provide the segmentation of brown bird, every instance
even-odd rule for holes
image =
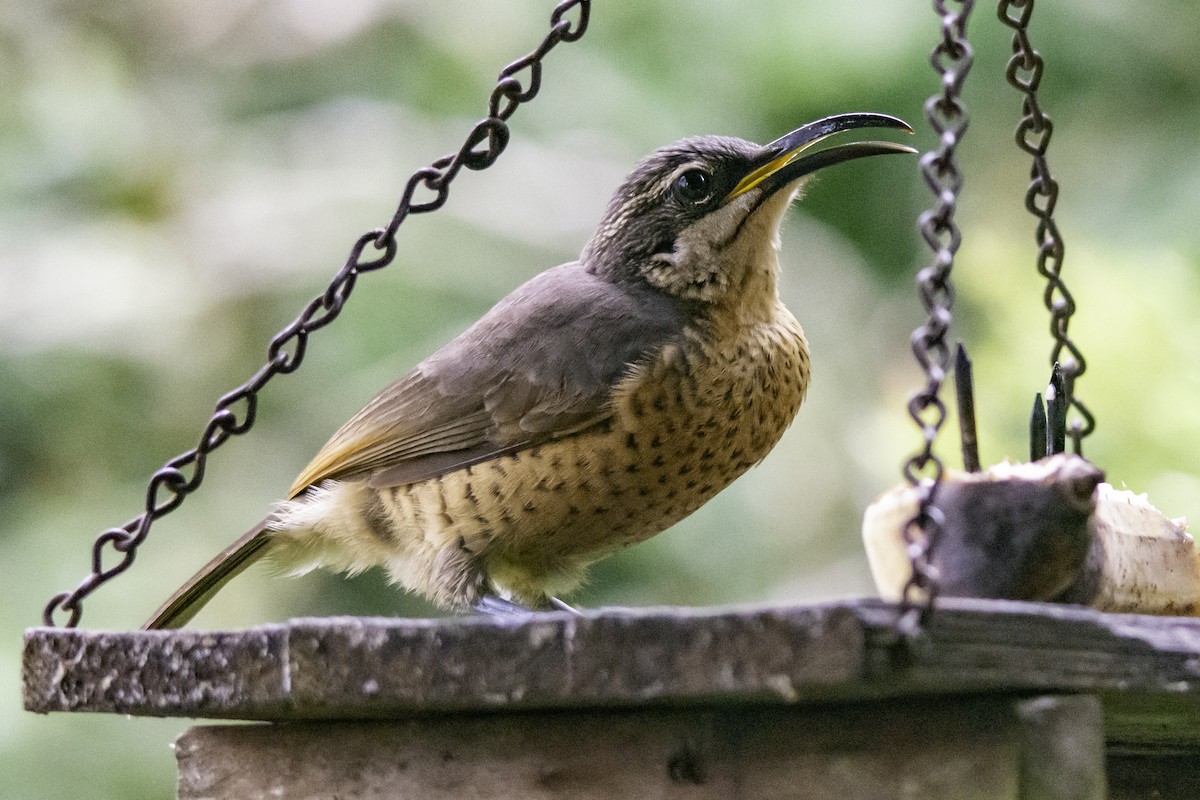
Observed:
[[[588,564],[666,529],[692,512],[766,455],[790,424],[804,399],[811,367],[804,332],[777,295],[779,222],[807,175],[826,166],[864,156],[917,151],[891,142],[856,142],[814,151],[813,145],[840,131],[868,126],[912,130],[896,117],[865,113],[832,116],[802,127],[763,147],[735,137],[688,138],[654,152],[640,163],[616,191],[597,230],[577,261],[547,270],[513,291],[470,328],[381,392],[323,446],[273,513],[214,559],[173,596],[144,627],[165,628],[183,626],[230,578],[264,555],[281,570],[299,575],[319,565],[351,573],[382,565],[393,581],[445,608],[503,612],[563,605],[550,596],[578,585]]]

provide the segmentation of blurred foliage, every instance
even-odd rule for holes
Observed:
[[[150,472],[194,441],[216,398],[259,367],[268,338],[328,281],[358,232],[386,221],[407,173],[455,147],[481,112],[497,70],[541,40],[552,3],[472,0],[214,0],[203,5],[139,0],[8,1],[0,10],[0,384],[0,618],[5,626],[0,760],[10,765],[0,796],[167,797],[173,779],[169,743],[186,722],[22,714],[16,703],[20,628],[37,623],[44,600],[83,576],[93,535],[136,514]],[[598,2],[589,35],[549,56],[541,96],[514,117],[512,145],[491,171],[462,175],[445,210],[402,227],[397,264],[365,279],[340,321],[314,337],[304,370],[269,387],[255,432],[214,456],[205,488],[155,529],[133,569],[87,603],[86,625],[132,628],[190,572],[263,514],[331,431],[379,388],[457,332],[526,277],[577,254],[622,174],[649,149],[689,134],[719,132],[765,141],[817,116],[860,109],[898,114],[919,125],[919,147],[930,147],[920,105],[937,85],[926,60],[938,23],[923,2]],[[1031,34],[1048,61],[1043,103],[1057,124],[1049,161],[1062,187],[1058,215],[1067,245],[1066,276],[1081,306],[1072,328],[1090,361],[1079,388],[1100,418],[1087,450],[1116,483],[1144,492],[1167,513],[1200,517],[1200,162],[1195,126],[1200,94],[1193,0],[1069,0],[1039,5]],[[801,601],[871,593],[857,534],[862,506],[898,478],[898,461],[919,443],[901,408],[918,381],[906,340],[919,315],[910,277],[926,258],[912,223],[929,199],[912,163],[895,158],[852,163],[822,175],[787,223],[783,292],[814,344],[815,382],[797,423],[763,465],[673,531],[601,564],[576,600],[584,605]],[[984,6],[971,24],[978,59],[966,93],[973,124],[961,151],[967,174],[956,324],[975,356],[985,462],[1025,455],[1024,415],[1048,376],[1046,318],[1033,265],[1033,222],[1021,205],[1029,168],[1010,140],[1020,99],[1002,80],[1008,36]],[[254,571],[230,586],[197,622],[206,627],[240,626],[307,613],[430,613],[374,575],[276,580]],[[940,447],[957,464],[952,435]]]

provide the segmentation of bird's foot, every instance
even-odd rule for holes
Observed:
[[[491,616],[528,616],[536,612],[534,610],[492,594],[484,594],[472,605],[472,609],[479,613]]]
[[[540,608],[530,608],[492,594],[484,594],[472,606],[472,610],[485,615],[496,616],[522,617],[543,611],[564,611],[576,614],[580,613],[577,609],[555,597],[548,597],[538,604]]]

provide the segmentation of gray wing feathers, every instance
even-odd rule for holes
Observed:
[[[667,297],[646,289],[627,289],[593,276],[577,262],[546,271],[515,290],[470,328],[375,397],[329,441],[294,485],[292,495],[321,480],[371,475],[372,486],[399,485],[430,477],[606,419],[612,390],[629,368],[681,334],[681,310]]]

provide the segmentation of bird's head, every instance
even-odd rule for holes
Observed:
[[[832,116],[803,126],[769,144],[759,145],[737,138],[717,136],[691,137],[657,150],[638,164],[613,196],[602,222],[581,256],[590,271],[618,282],[644,282],[683,300],[717,304],[763,272],[773,292],[779,226],[783,213],[807,176],[824,167],[859,157],[891,153],[915,153],[915,149],[890,142],[853,142],[818,150],[813,147],[835,133],[855,128],[882,127],[913,131],[903,120],[881,114],[859,113]]]

